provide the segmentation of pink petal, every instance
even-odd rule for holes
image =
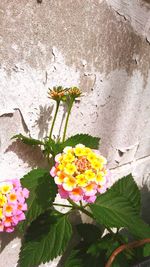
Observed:
[[[19,202],[19,203],[23,204],[25,201],[25,199],[21,194],[17,194],[17,198]]]
[[[11,179],[13,180],[9,180],[12,182],[13,186],[15,189],[21,187],[21,185],[20,180],[16,179]]]
[[[4,225],[2,224],[0,224],[0,232],[3,232],[4,230]]]
[[[50,175],[53,177],[55,177],[56,173],[56,167],[55,169],[54,165],[50,171]]]
[[[29,190],[27,188],[23,188],[22,192],[24,197],[27,198],[29,197]]]
[[[84,191],[85,196],[94,196],[97,192],[98,191],[94,189],[89,191]]]
[[[13,219],[12,225],[16,226],[18,223],[19,222],[17,216],[13,216],[12,221]]]
[[[75,195],[70,193],[69,195],[70,199],[71,199],[75,202],[77,202],[83,199],[83,196],[81,195]]]
[[[89,196],[91,197],[84,196],[84,200],[89,203],[94,203],[96,199],[96,195],[92,195],[94,196]]]
[[[103,193],[105,193],[107,189],[107,186],[105,185],[101,186],[102,187],[98,186],[97,191],[102,194]]]
[[[5,228],[5,232],[6,232],[10,233],[14,231],[14,227],[7,227]]]
[[[11,226],[11,222],[4,222],[4,226],[6,227],[10,227]]]
[[[66,199],[69,197],[69,192],[65,190],[62,186],[58,186],[58,192],[61,197],[61,198]]]
[[[19,215],[17,215],[18,221],[26,220],[25,219],[25,214],[23,212]]]
[[[83,199],[83,190],[80,188],[76,188],[74,189],[69,193],[69,197],[74,201],[77,202]]]
[[[60,153],[56,155],[55,158],[55,162],[57,162],[58,164],[59,160],[59,159],[61,155],[61,153]]]

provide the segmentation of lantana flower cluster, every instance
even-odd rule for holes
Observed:
[[[0,232],[13,232],[15,228],[15,227],[20,221],[25,220],[25,213],[24,213],[27,209],[27,205],[26,200],[29,196],[29,192],[27,188],[22,188],[20,181],[16,179],[15,179],[3,182],[0,183]]]
[[[63,153],[59,154],[55,157],[55,166],[53,166],[50,172],[51,176],[54,177],[55,182],[58,187],[58,192],[62,198],[66,199],[70,199],[76,202],[80,201],[84,201],[89,203],[93,203],[96,199],[97,195],[105,192],[108,187],[109,183],[109,171],[105,167],[107,162],[106,158],[101,155],[98,151],[95,151],[81,144],[79,144],[74,147],[66,147],[63,151]]]

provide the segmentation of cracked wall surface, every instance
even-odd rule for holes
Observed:
[[[0,180],[16,177],[20,178],[32,168],[39,166],[46,166],[42,154],[38,153],[38,149],[28,147],[20,142],[13,142],[10,137],[19,133],[41,138],[48,134],[53,112],[54,103],[47,98],[47,88],[56,85],[70,86],[74,85],[79,86],[83,89],[85,96],[74,106],[71,118],[74,123],[69,123],[68,135],[82,132],[102,137],[100,151],[108,158],[109,166],[112,170],[114,180],[131,172],[141,189],[143,202],[143,217],[150,222],[147,211],[150,199],[149,191],[150,187],[150,109],[150,43],[150,1],[135,0],[131,1],[125,0],[60,0],[56,1],[44,0],[40,3],[35,0],[3,0],[0,4],[0,139]],[[14,235],[1,235],[1,247],[0,266],[15,267],[17,263],[20,240]],[[59,125],[63,122],[61,117],[65,110],[62,105],[55,128],[55,136],[60,132]],[[41,266],[53,267],[57,265],[58,260]]]

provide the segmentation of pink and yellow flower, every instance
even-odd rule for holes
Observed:
[[[50,171],[51,176],[53,177],[58,187],[58,192],[61,197],[65,199],[70,199],[76,202],[80,201],[84,201],[89,203],[93,203],[96,199],[97,195],[103,193],[107,190],[108,186],[109,178],[108,172],[105,165],[106,165],[107,161],[98,151],[95,151],[81,144],[79,144],[74,147],[69,146],[69,147],[64,148],[63,152],[55,156],[55,164]]]
[[[25,219],[25,215],[24,213],[27,209],[26,199],[29,197],[29,193],[28,189],[24,188],[22,188],[20,181],[16,179],[12,179],[14,180],[9,180],[6,182],[0,183],[0,232],[13,232],[15,228],[16,225],[21,221]]]

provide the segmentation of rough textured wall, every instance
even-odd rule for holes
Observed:
[[[42,155],[37,156],[37,151],[17,142],[13,142],[9,139],[15,134],[22,133],[41,138],[47,134],[49,130],[48,126],[53,112],[54,103],[47,98],[47,88],[56,85],[70,86],[75,85],[80,86],[86,94],[74,108],[72,114],[73,123],[69,123],[69,134],[80,132],[84,132],[94,135],[101,136],[102,140],[101,150],[108,159],[115,179],[131,171],[142,190],[143,200],[143,214],[146,218],[149,197],[148,190],[150,186],[149,178],[150,170],[150,138],[149,133],[150,127],[149,112],[150,86],[150,5],[149,1],[107,0],[60,0],[56,1],[44,0],[39,4],[34,0],[3,0],[0,4],[0,114],[0,179],[3,180],[12,177],[21,177],[33,167],[46,164],[42,160]],[[1,249],[0,266],[15,267],[17,261],[20,244],[19,238],[12,240],[12,236],[1,236]],[[59,124],[64,111],[62,106],[55,130],[56,135],[59,131]],[[45,266],[56,266],[58,260]]]

